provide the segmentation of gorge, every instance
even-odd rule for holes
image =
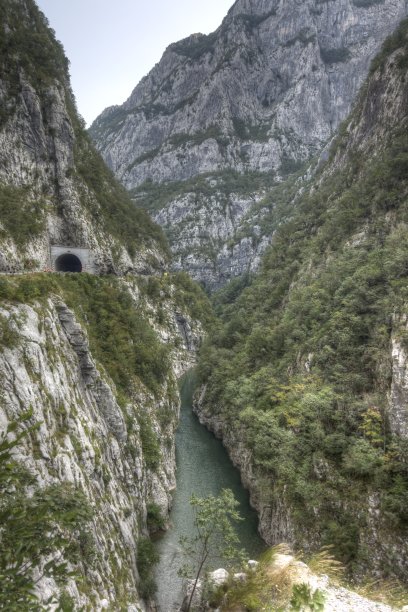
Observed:
[[[243,542],[250,557],[263,549],[255,524],[268,547],[285,542],[310,557],[324,546],[345,566],[346,578],[355,584],[386,579],[402,594],[394,609],[405,604],[408,575],[408,312],[408,112],[408,7],[405,0],[237,0],[216,32],[175,42],[122,106],[105,110],[87,133],[75,106],[65,54],[34,0],[1,0],[0,17],[0,610],[153,610],[156,584],[162,612],[180,598],[171,555],[180,532],[192,530],[187,499],[192,491],[205,496],[229,485],[242,500],[245,521]],[[242,591],[241,609],[256,610],[277,606],[273,590],[258,592],[252,605]],[[163,558],[157,569],[151,536],[167,523],[171,507],[177,530],[169,530],[158,546]],[[178,382],[187,372],[181,416]],[[223,442],[235,469],[220,444],[191,413],[192,403],[199,421]],[[196,367],[197,387],[192,399],[191,369]],[[227,584],[220,609],[229,607]],[[176,494],[176,453],[179,459]]]

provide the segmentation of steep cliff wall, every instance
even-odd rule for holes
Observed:
[[[17,448],[14,458],[29,471],[40,488],[70,483],[84,494],[92,512],[92,523],[76,534],[81,552],[79,559],[67,559],[74,574],[64,586],[47,575],[39,579],[35,590],[44,603],[50,596],[71,598],[76,608],[99,609],[103,607],[138,609],[153,591],[139,575],[137,561],[139,541],[148,536],[149,508],[156,507],[165,521],[175,483],[174,431],[178,421],[179,403],[177,379],[194,361],[195,345],[202,333],[183,306],[186,294],[168,277],[152,280],[161,288],[162,298],[151,299],[146,279],[122,281],[104,280],[85,276],[70,278],[33,275],[0,279],[1,303],[0,307],[1,339],[0,349],[1,383],[0,421],[2,432],[29,410],[30,418],[24,422],[23,429],[39,425]],[[37,562],[39,577],[45,562]],[[183,335],[179,332],[183,321]]]
[[[320,152],[347,114],[367,73],[370,62],[385,38],[408,12],[406,0],[361,1],[357,0],[253,1],[237,0],[219,29],[209,36],[196,34],[169,47],[161,60],[141,82],[122,106],[106,109],[91,127],[90,133],[105,160],[136,201],[147,208],[165,229],[176,257],[176,264],[213,288],[257,266],[272,232],[261,221],[280,200],[271,196],[260,210],[257,204],[265,195],[265,182],[278,182]],[[231,180],[231,173],[245,174],[245,181]]]
[[[123,106],[105,110],[92,126],[91,133],[109,165],[128,188],[133,188],[148,179],[159,182],[192,178],[198,174],[226,169],[271,171],[279,168],[283,157],[301,161],[318,152],[348,112],[355,96],[367,73],[369,62],[385,38],[396,26],[408,10],[405,1],[360,2],[349,0],[321,2],[237,1],[220,28],[211,36],[194,35],[169,47],[158,65],[143,79]]]
[[[69,82],[68,63],[61,46],[56,40],[45,19],[32,0],[5,0],[0,7],[0,218],[0,271],[43,270],[50,266],[49,247],[54,244],[91,248],[98,271],[123,273],[128,271],[151,272],[164,264],[166,257],[166,246],[161,232],[150,220],[145,213],[132,205],[124,189],[118,185],[92,146],[77,112]]]
[[[306,551],[328,543],[356,577],[369,569],[377,574],[398,576],[406,582],[408,574],[406,502],[408,487],[406,432],[407,369],[406,330],[408,254],[407,249],[407,110],[408,24],[406,19],[387,41],[375,61],[352,114],[344,124],[329,153],[329,159],[304,186],[304,193],[298,197],[290,219],[278,229],[258,275],[239,297],[227,290],[217,298],[221,321],[201,355],[200,370],[204,387],[195,407],[201,419],[222,438],[243,475],[260,515],[260,531],[270,544],[285,540]]]
[[[202,334],[202,323],[209,315],[210,307],[203,293],[183,274],[171,275],[164,271],[169,259],[166,242],[160,228],[142,211],[136,208],[94,149],[77,114],[69,82],[68,60],[33,0],[5,0],[0,3],[0,273],[0,311],[0,608],[10,610],[62,609],[67,610],[142,610],[155,591],[151,571],[154,558],[148,532],[165,525],[175,481],[174,435],[179,409],[177,378],[192,365]],[[50,245],[90,248],[98,275],[41,273],[50,266]]]

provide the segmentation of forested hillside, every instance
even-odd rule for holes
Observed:
[[[222,436],[235,462],[240,466],[261,518],[261,532],[270,543],[286,540],[306,549],[328,544],[356,576],[369,569],[407,579],[408,435],[407,417],[408,383],[408,339],[407,316],[408,292],[408,86],[408,21],[404,21],[372,64],[370,74],[350,117],[342,126],[327,162],[303,189],[290,219],[277,230],[260,272],[245,289],[232,285],[218,295],[219,324],[201,352],[200,377],[205,386],[196,406],[202,420]]]

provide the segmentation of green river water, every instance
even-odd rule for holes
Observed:
[[[174,495],[171,516],[171,527],[157,543],[160,559],[156,572],[156,579],[158,586],[158,592],[156,597],[160,612],[168,612],[179,609],[182,598],[181,589],[182,585],[181,580],[177,575],[177,571],[183,561],[180,552],[179,538],[183,536],[189,536],[193,531],[193,515],[189,502],[192,492],[201,497],[216,495],[224,488],[231,488],[240,503],[240,513],[245,520],[238,524],[237,529],[243,548],[247,551],[248,559],[256,557],[265,549],[265,545],[257,533],[257,514],[250,508],[248,492],[242,486],[238,470],[233,466],[221,442],[202,425],[192,411],[192,400],[195,382],[194,372],[189,372],[183,379],[181,389],[181,417],[176,439],[177,489]]]

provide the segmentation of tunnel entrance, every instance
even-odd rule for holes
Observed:
[[[70,253],[66,253],[59,256],[56,260],[55,264],[55,268],[57,272],[73,272],[78,273],[82,272],[82,264],[80,259],[75,255]]]

